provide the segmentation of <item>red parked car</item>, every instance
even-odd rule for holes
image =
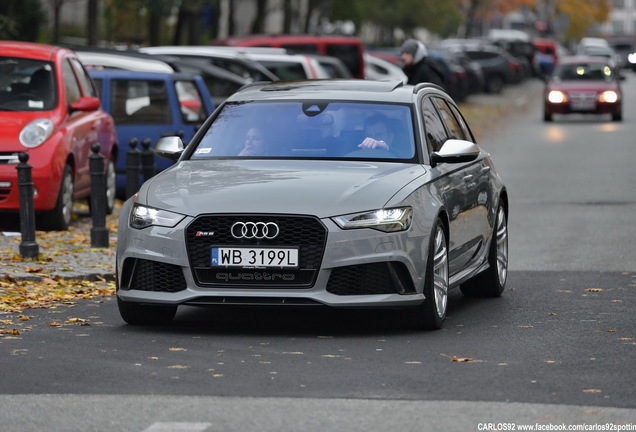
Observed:
[[[38,229],[64,230],[68,228],[71,220],[74,200],[88,198],[90,194],[90,181],[89,160],[91,144],[98,142],[104,155],[107,191],[107,210],[112,212],[115,198],[115,165],[117,154],[116,134],[112,117],[101,109],[94,84],[73,51],[60,47],[24,42],[0,41],[0,213],[17,212],[20,207],[17,172],[18,156],[19,152],[28,152],[34,187],[34,203]]]
[[[569,114],[576,113],[599,114],[610,114],[613,121],[622,121],[622,96],[620,78],[614,69],[607,63],[606,59],[595,57],[563,57],[546,83],[544,98],[544,121],[552,121],[554,114]]]

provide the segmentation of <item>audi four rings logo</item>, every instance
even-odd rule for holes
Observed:
[[[278,236],[280,230],[277,224],[272,222],[264,223],[266,222],[235,222],[231,228],[231,233],[234,238],[239,239],[243,238],[246,239],[273,239]]]

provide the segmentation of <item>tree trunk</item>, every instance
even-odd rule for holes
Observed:
[[[162,7],[161,3],[154,1],[149,3],[148,10],[148,19],[147,23],[148,27],[148,42],[150,46],[156,46],[161,45],[160,37],[161,33]]]
[[[468,38],[478,35],[475,29],[477,23],[476,22],[477,10],[480,6],[481,0],[472,0],[469,5],[466,17],[466,32],[465,37]]]
[[[259,34],[264,33],[264,26],[265,18],[266,14],[267,0],[256,0],[256,16],[254,22],[252,23],[251,34]]]
[[[60,22],[61,10],[64,0],[53,0],[53,38],[52,43],[59,43],[60,33]]]
[[[99,30],[98,7],[98,0],[88,0],[87,11],[87,44],[90,46],[97,46],[99,39]]]
[[[291,34],[291,27],[293,15],[293,11],[291,3],[291,0],[285,0],[283,6],[283,34]]]

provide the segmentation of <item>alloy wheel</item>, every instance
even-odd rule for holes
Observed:
[[[444,317],[446,312],[448,296],[449,281],[448,264],[448,253],[443,226],[438,226],[435,235],[433,266],[433,293],[435,300],[435,304],[436,312],[439,317]]]

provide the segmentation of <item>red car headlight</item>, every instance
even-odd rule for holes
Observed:
[[[547,100],[551,103],[563,103],[567,101],[567,97],[565,93],[555,90],[553,90],[548,93]]]
[[[599,95],[599,99],[598,97],[599,102],[610,103],[616,103],[618,100],[618,94],[614,91],[609,90],[611,91],[605,91]]]
[[[55,125],[48,119],[42,118],[44,119],[36,119],[25,126],[19,134],[19,139],[22,145],[28,148],[34,148],[45,142],[51,135]]]

